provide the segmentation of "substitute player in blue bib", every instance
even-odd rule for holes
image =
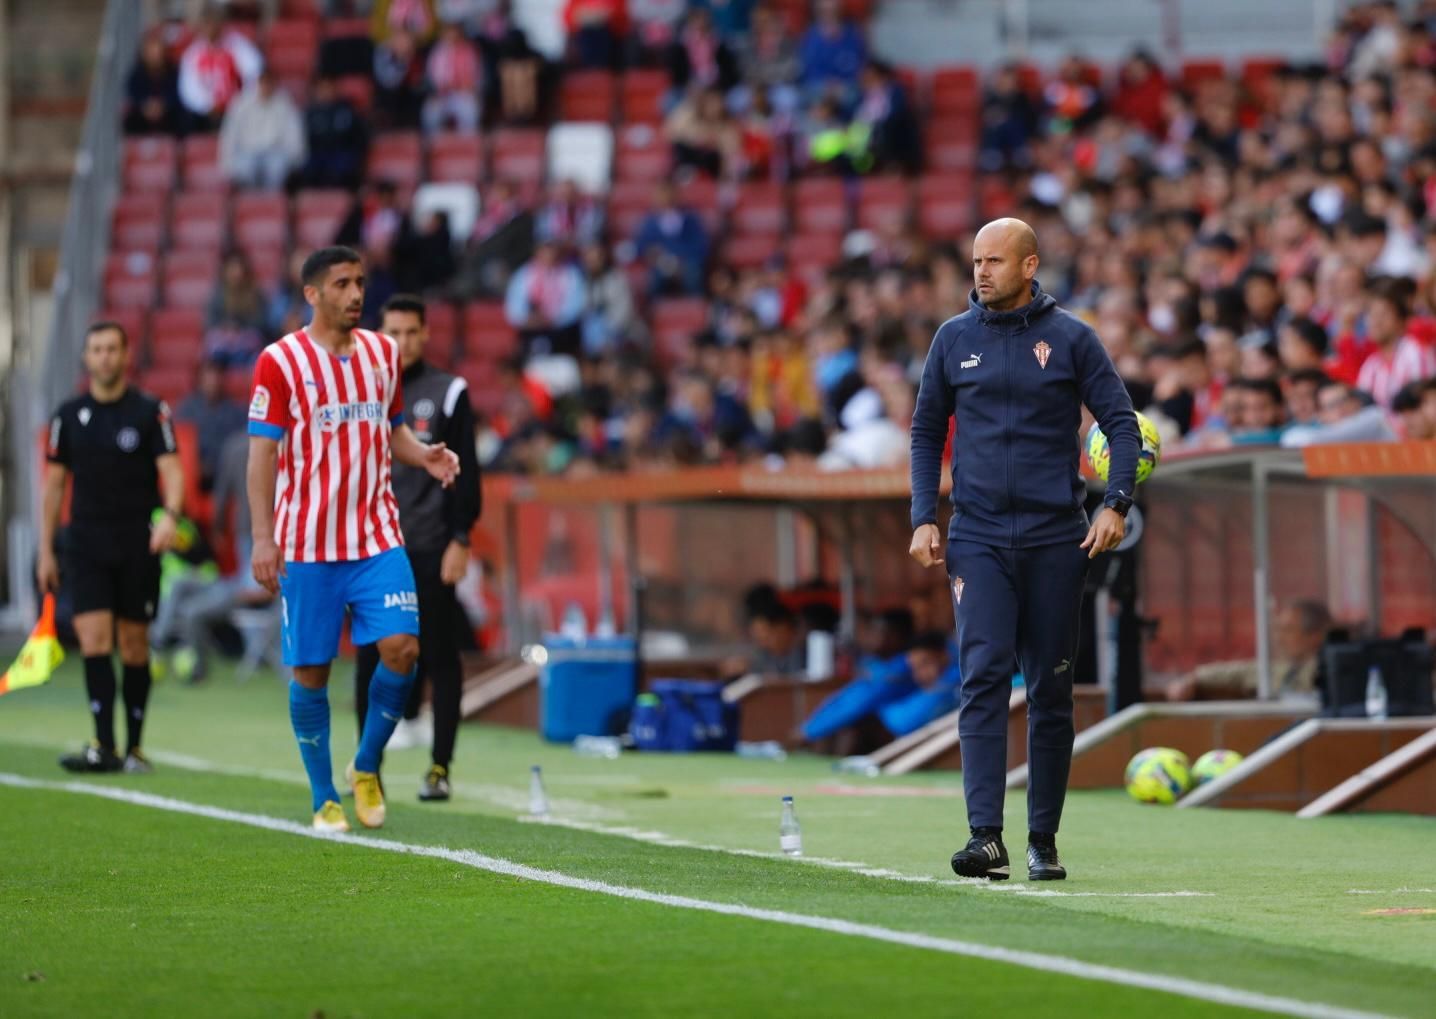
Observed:
[[[399,347],[392,338],[357,328],[363,305],[365,279],[361,257],[349,248],[333,247],[314,252],[301,268],[305,299],[314,311],[311,325],[266,347],[257,362],[249,412],[250,450],[247,477],[253,536],[252,568],[255,580],[282,598],[284,662],[295,670],[290,689],[291,720],[313,793],[314,828],[343,832],[349,828],[333,780],[327,683],[347,611],[355,644],[377,644],[380,660],[371,680],[368,711],[354,763],[355,811],[361,824],[372,829],[384,824],[385,806],[377,774],[380,755],[404,709],[419,652],[418,597],[403,541],[391,479],[391,458],[423,469],[447,487],[459,475],[459,459],[441,443],[425,444],[404,424]]]
[[[957,875],[1002,880],[1011,872],[1003,837],[1008,705],[1014,668],[1025,676],[1028,711],[1028,879],[1055,880],[1066,878],[1054,844],[1064,804],[1073,744],[1072,666],[1076,658],[1082,590],[1089,560],[1121,542],[1135,484],[1141,435],[1127,390],[1092,328],[1058,306],[1035,279],[1039,261],[1035,233],[1019,219],[1000,219],[985,225],[974,240],[974,288],[967,311],[940,326],[926,360],[911,430],[911,555],[924,566],[946,565],[958,629],[961,676],[959,728],[970,840],[951,860]],[[1104,509],[1090,525],[1084,509],[1078,434],[1084,404],[1110,440],[1111,467]],[[952,418],[957,419],[951,461],[953,508],[945,552],[936,517],[943,452]]]

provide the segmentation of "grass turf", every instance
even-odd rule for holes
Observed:
[[[451,1015],[479,1008],[502,1014],[728,1012],[860,1015],[899,1009],[918,1015],[991,1007],[1045,1014],[1217,1014],[1217,1006],[911,949],[516,882],[435,861],[392,856],[66,794],[0,788],[7,833],[0,910],[1,1015],[68,1014],[110,1001],[109,1014],[284,1011],[332,1015]],[[389,755],[390,838],[467,848],[544,868],[656,891],[846,919],[1395,1014],[1428,1015],[1436,965],[1436,917],[1368,915],[1372,908],[1436,904],[1432,888],[1430,820],[1393,817],[1334,818],[1310,823],[1277,814],[1143,809],[1112,793],[1073,794],[1061,843],[1073,878],[1061,890],[1095,895],[1036,898],[950,882],[945,860],[960,839],[961,804],[951,774],[839,785],[825,761],[802,757],[779,763],[715,757],[586,759],[512,731],[467,726],[461,734],[454,803],[420,807],[411,796],[425,757],[419,750]],[[207,804],[304,820],[309,809],[279,683],[264,679],[239,687],[222,674],[209,688],[158,687],[152,705],[149,747],[195,758],[146,778],[106,777],[105,782]],[[776,856],[777,795],[797,796],[808,852],[943,882],[912,885],[784,860],[738,856],[519,822],[530,763],[542,763],[557,816]],[[85,734],[78,670],[70,664],[52,686],[0,698],[0,771],[57,779],[53,755]],[[336,766],[354,745],[342,667],[334,695]],[[1105,894],[1180,890],[1209,893],[1197,898],[1119,898]]]

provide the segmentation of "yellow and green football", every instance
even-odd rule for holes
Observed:
[[[1139,411],[1137,416],[1142,443],[1139,452],[1136,480],[1140,484],[1152,475],[1161,457],[1161,437],[1154,423]],[[1086,455],[1094,473],[1105,482],[1108,478],[1110,467],[1110,451],[1108,439],[1095,422],[1087,435]]]

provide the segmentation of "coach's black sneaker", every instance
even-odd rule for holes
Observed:
[[[978,828],[972,830],[972,836],[964,849],[954,854],[951,860],[952,869],[959,877],[984,878],[996,881],[1007,880],[1010,875],[1009,856],[1000,838],[1001,830],[996,828]]]
[[[113,750],[102,747],[97,742],[92,742],[78,753],[64,755],[59,760],[61,767],[70,772],[97,773],[106,773],[117,772],[123,769],[124,763]]]
[[[123,763],[123,769],[126,774],[151,774],[154,769],[152,764],[139,748],[133,748],[127,754]]]
[[[1067,874],[1065,868],[1061,865],[1053,836],[1036,833],[1030,833],[1027,851],[1028,869],[1028,877],[1030,881],[1065,880]]]
[[[447,769],[443,766],[435,764],[428,771],[422,781],[418,796],[421,801],[429,802],[446,801],[450,799],[450,788]]]

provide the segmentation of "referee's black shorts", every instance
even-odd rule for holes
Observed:
[[[109,611],[118,619],[147,623],[153,620],[159,600],[161,570],[159,557],[149,552],[149,524],[141,522],[111,525],[72,524],[67,532],[62,565],[62,583],[69,594],[74,615],[95,611]]]

